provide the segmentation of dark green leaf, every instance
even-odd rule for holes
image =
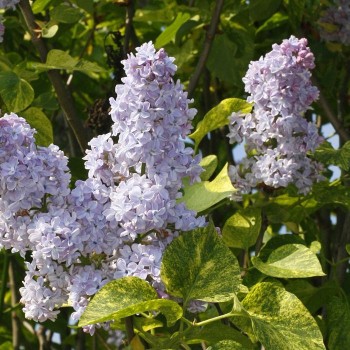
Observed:
[[[67,3],[63,3],[53,8],[50,14],[51,14],[51,20],[63,23],[76,23],[82,16],[82,15],[79,9],[75,7],[73,7]]]
[[[30,108],[20,113],[20,117],[21,116],[26,119],[32,128],[36,129],[37,133],[35,135],[37,145],[42,146],[48,146],[53,143],[53,131],[51,121],[47,117],[42,111],[41,109],[34,107],[30,107]]]
[[[138,313],[153,310],[159,311],[165,315],[169,326],[176,322],[182,315],[182,309],[175,301],[164,299],[157,299],[157,292],[150,286],[148,282],[136,277],[125,277],[120,279],[112,281],[108,283],[98,291],[89,303],[85,311],[81,317],[78,326],[82,327],[86,325],[127,317]]]
[[[249,4],[250,16],[252,19],[252,21],[260,21],[270,17],[276,12],[281,4],[282,0],[250,0]]]
[[[348,141],[339,149],[334,149],[332,145],[328,142],[322,143],[320,147],[315,151],[314,155],[315,159],[327,165],[335,165],[340,167],[344,170],[348,170],[350,166],[350,141]]]
[[[327,321],[328,335],[328,346],[329,350],[339,350],[350,349],[350,309],[348,301],[344,298],[334,297],[330,303],[327,307],[328,323]]]
[[[30,105],[34,98],[34,91],[31,85],[25,80],[20,78],[14,72],[8,71],[0,72],[0,94],[9,111],[15,113],[23,110]]]
[[[197,212],[201,212],[211,207],[236,192],[235,188],[233,187],[230,179],[228,175],[227,164],[224,167],[214,180],[210,182],[208,181],[204,181],[191,185],[187,182],[184,186],[184,193],[183,197],[179,199],[179,202],[184,202],[188,208]]]
[[[222,231],[223,237],[224,242],[230,247],[240,248],[247,249],[256,243],[257,238],[260,232],[261,225],[262,221],[260,209],[254,208],[247,208],[237,212],[226,221]]]
[[[232,340],[223,340],[214,345],[207,348],[207,350],[248,350],[244,345]]]
[[[196,130],[190,136],[195,142],[197,147],[205,135],[209,132],[226,125],[229,123],[229,116],[234,112],[250,113],[252,106],[244,100],[236,98],[229,98],[222,101],[205,115],[202,121],[198,123]]]
[[[163,256],[161,271],[162,280],[170,294],[184,299],[185,304],[192,299],[197,299],[210,302],[218,302],[231,300],[235,292],[239,291],[240,277],[240,271],[238,263],[235,257],[221,240],[212,224],[211,225],[188,232],[175,239],[167,248]]]
[[[304,278],[318,276],[324,276],[320,263],[316,255],[309,249],[305,246],[300,244],[286,244],[273,251],[269,256],[266,261],[262,261],[260,257],[253,257],[252,260],[253,265],[260,271],[265,274],[270,276],[282,278]]]

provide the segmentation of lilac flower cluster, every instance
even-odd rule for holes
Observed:
[[[12,9],[14,10],[16,5],[18,4],[20,0],[0,0],[0,9]]]
[[[3,38],[5,31],[5,26],[4,26],[2,17],[0,15],[0,43],[3,42]]]
[[[341,43],[345,45],[350,45],[350,0],[335,0],[334,5],[329,7],[323,14],[319,21],[320,27],[320,34],[323,39],[328,42],[336,42]]]
[[[257,61],[252,62],[243,80],[246,92],[250,94],[246,101],[253,103],[253,112],[248,114],[234,113],[230,116],[229,137],[231,143],[245,141],[247,153],[252,156],[246,158],[237,166],[231,166],[229,171],[232,181],[240,192],[248,192],[259,184],[263,184],[274,188],[285,187],[293,183],[301,193],[307,193],[310,189],[313,182],[322,178],[320,174],[321,165],[308,157],[307,153],[313,151],[323,140],[318,134],[315,124],[308,122],[303,115],[310,108],[310,104],[319,97],[317,87],[312,86],[310,69],[314,69],[314,57],[307,45],[307,39],[297,39],[292,35],[288,40],[284,40],[281,45],[273,44],[272,51]]]
[[[108,281],[126,276],[136,276],[149,281],[156,288],[163,289],[160,277],[160,266],[164,249],[181,230],[188,230],[205,224],[204,217],[196,218],[196,213],[187,209],[184,204],[177,204],[177,199],[181,196],[182,180],[184,176],[196,181],[201,171],[198,157],[193,157],[193,150],[185,145],[184,139],[191,130],[190,122],[196,111],[188,107],[190,101],[179,82],[174,82],[172,77],[177,68],[163,50],[156,52],[152,43],[141,45],[135,56],[131,55],[123,62],[127,74],[122,85],[116,86],[117,98],[111,98],[113,126],[112,132],[95,138],[90,142],[91,149],[86,152],[85,165],[89,172],[87,181],[78,180],[73,189],[69,188],[70,177],[67,166],[67,160],[56,146],[40,147],[35,146],[34,130],[21,118],[13,114],[4,116],[0,121],[0,246],[22,253],[31,252],[32,261],[28,265],[23,287],[20,291],[26,317],[36,321],[55,320],[59,307],[68,303],[75,308],[71,319],[78,320],[84,311],[91,297]],[[88,326],[84,329],[93,334],[95,326]]]

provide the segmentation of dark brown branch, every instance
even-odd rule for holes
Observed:
[[[318,102],[321,107],[323,110],[327,118],[330,122],[340,137],[343,142],[350,140],[350,135],[349,135],[339,119],[337,117],[332,110],[327,100],[323,94],[320,88],[319,87],[320,92],[319,96],[319,100]],[[317,86],[317,82],[313,79],[314,84]]]
[[[132,316],[129,316],[124,319],[126,331],[128,342],[130,344],[135,335],[134,331],[133,322]]]
[[[125,58],[130,51],[130,42],[132,38],[137,41],[137,39],[133,24],[133,19],[135,11],[134,6],[133,0],[129,0],[127,4],[126,10],[125,27],[124,45],[123,49]]]
[[[224,0],[217,0],[209,28],[207,32],[202,52],[195,70],[190,80],[188,90],[188,94],[191,98],[197,85],[204,68],[210,52],[212,45],[217,29],[220,18],[221,11],[223,6]]]
[[[69,125],[73,131],[76,138],[83,153],[87,147],[89,139],[88,131],[83,128],[83,124],[79,118],[76,111],[72,97],[67,88],[60,74],[57,70],[50,70],[47,72],[50,80],[55,90],[57,97],[66,119]],[[45,43],[42,38],[39,37],[35,31],[38,28],[35,22],[35,18],[28,0],[20,0],[19,6],[26,23],[33,44],[39,53],[40,59],[44,64],[47,58],[48,50]]]

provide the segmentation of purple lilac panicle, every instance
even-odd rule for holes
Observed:
[[[306,121],[303,114],[310,108],[310,104],[318,98],[318,89],[311,84],[311,75],[310,70],[314,68],[314,57],[308,46],[306,39],[297,39],[292,35],[288,40],[284,40],[280,45],[274,44],[271,51],[257,61],[251,62],[248,70],[243,80],[246,92],[250,94],[246,101],[253,103],[253,112],[248,114],[234,113],[230,116],[229,137],[231,143],[245,141],[247,151],[255,155],[243,160],[241,164],[229,170],[232,181],[241,192],[248,192],[254,187],[262,183],[273,188],[286,187],[290,184],[294,184],[298,189],[300,193],[307,193],[310,189],[313,182],[322,179],[320,172],[322,168],[320,164],[308,158],[307,153],[315,150],[322,140],[317,131],[315,124]]]
[[[335,0],[334,5],[329,7],[322,15],[319,21],[320,27],[320,32],[321,38],[327,42],[332,42],[341,43],[345,45],[350,45],[350,0]]]
[[[113,126],[112,132],[90,140],[91,149],[86,151],[85,166],[88,170],[88,180],[78,180],[73,189],[69,189],[70,176],[67,166],[67,158],[53,145],[46,148],[35,146],[34,132],[25,121],[14,114],[6,115],[0,119],[0,246],[22,253],[31,252],[32,261],[27,264],[27,272],[21,292],[26,317],[36,321],[53,320],[57,317],[59,307],[69,302],[74,308],[73,319],[78,320],[88,304],[91,297],[108,281],[126,276],[136,276],[149,281],[157,288],[162,288],[160,276],[160,266],[164,249],[178,234],[178,230],[188,230],[205,224],[204,217],[196,218],[196,213],[187,209],[183,203],[177,204],[176,200],[181,196],[182,180],[186,175],[196,182],[202,169],[199,165],[199,157],[194,157],[192,149],[185,146],[184,139],[191,130],[191,121],[196,111],[187,107],[190,102],[180,83],[172,80],[176,67],[163,50],[156,52],[151,42],[138,47],[136,55],[131,55],[123,62],[127,74],[122,85],[116,86],[117,98],[111,99]],[[93,334],[95,326],[87,326],[84,330]]]

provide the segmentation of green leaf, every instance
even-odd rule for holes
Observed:
[[[184,196],[178,200],[180,202],[184,202],[189,210],[193,210],[197,212],[201,212],[211,207],[236,192],[235,188],[234,188],[228,175],[228,165],[226,164],[221,171],[214,180],[210,182],[208,181],[201,182],[190,185],[188,182],[184,184]]]
[[[200,163],[200,166],[203,167],[204,171],[201,173],[200,177],[202,181],[209,180],[212,175],[215,171],[217,167],[218,163],[218,159],[216,155],[210,155],[208,156],[203,158]]]
[[[282,278],[304,278],[318,276],[324,276],[320,263],[316,255],[307,247],[301,244],[286,244],[273,251],[269,256],[265,262],[259,257],[252,257],[252,263],[258,270],[267,275]]]
[[[338,166],[344,170],[348,170],[350,166],[350,141],[348,141],[339,149],[334,149],[332,145],[328,142],[322,143],[319,148],[315,151],[314,156],[315,159],[327,165],[334,165]]]
[[[291,22],[293,28],[299,28],[302,20],[303,14],[304,16],[305,10],[306,0],[285,0],[285,6],[287,10],[289,16],[290,24]]]
[[[58,102],[53,92],[49,91],[41,94],[33,101],[32,106],[51,111],[56,111],[59,107]]]
[[[43,113],[41,109],[35,107],[31,107],[26,110],[20,113],[20,117],[21,116],[26,119],[32,128],[36,129],[37,133],[35,135],[37,145],[42,146],[48,146],[53,143],[53,131],[51,122],[44,113]]]
[[[252,106],[244,100],[236,98],[229,98],[223,100],[216,106],[209,111],[204,117],[202,121],[198,123],[196,130],[190,136],[195,142],[197,147],[205,135],[209,132],[226,125],[229,123],[228,117],[234,112],[250,113]]]
[[[94,5],[93,0],[73,0],[74,3],[80,8],[84,10],[88,13],[93,14],[94,9]]]
[[[240,248],[243,249],[247,249],[255,244],[260,232],[262,220],[261,214],[261,210],[257,208],[247,208],[237,212],[233,215],[226,221],[222,231],[223,237],[224,242],[230,247]]]
[[[219,237],[214,227],[211,223],[209,226],[188,232],[175,239],[167,248],[163,256],[161,271],[161,276],[169,294],[183,298],[185,304],[192,299],[196,299],[211,302],[218,302],[231,300],[235,292],[239,291],[240,277],[240,270],[237,260]]]
[[[346,245],[345,247],[347,252],[350,256],[350,244],[346,244]]]
[[[350,310],[348,301],[344,298],[334,297],[330,303],[327,307],[327,312],[328,320],[327,318],[328,340],[328,346],[329,350],[337,350],[350,349]]]
[[[13,350],[13,346],[11,341],[7,341],[3,343],[0,346],[0,350]]]
[[[32,6],[32,10],[34,14],[37,14],[41,12],[46,9],[46,7],[53,1],[51,0],[35,0],[35,1]]]
[[[150,286],[148,282],[136,277],[125,277],[120,279],[109,282],[99,290],[89,303],[85,311],[81,317],[78,326],[81,327],[91,324],[103,322],[115,319],[124,318],[142,312],[153,310],[158,310],[166,316],[168,326],[174,324],[182,315],[182,309],[175,301],[164,299],[157,299],[157,292]]]
[[[179,28],[186,22],[190,19],[190,14],[186,13],[181,13],[180,11],[174,21],[174,22],[169,25],[157,38],[155,42],[155,46],[156,48],[160,48],[162,47],[174,39]]]
[[[51,24],[48,26],[44,26],[41,33],[43,38],[50,38],[54,37],[57,32],[59,28],[57,24]]]
[[[285,25],[288,20],[288,16],[282,14],[278,12],[279,13],[276,13],[266,21],[257,29],[256,34],[257,34],[264,31],[268,31],[279,27],[283,25]]]
[[[321,333],[314,319],[299,299],[294,295],[286,291],[281,285],[270,282],[261,282],[254,287],[241,303],[249,315],[254,333],[258,339],[264,346],[266,350],[325,350]]]
[[[186,340],[188,344],[192,344],[199,343],[203,341],[207,342],[209,345],[218,343],[222,340],[229,340],[234,341],[241,346],[243,346],[242,349],[247,350],[253,350],[254,346],[247,336],[244,335],[240,332],[226,325],[219,321],[208,324],[200,328],[196,327],[192,329],[190,333],[186,335]]]
[[[81,59],[80,60],[72,57],[67,52],[55,49],[53,49],[48,52],[46,63],[31,62],[32,67],[40,70],[44,70],[61,69],[71,71],[80,71],[85,73],[96,72],[102,72],[105,70],[96,64],[96,63]]]
[[[207,350],[248,350],[245,346],[233,340],[223,340],[214,345],[207,348]]]
[[[249,10],[250,16],[253,22],[258,21],[260,21],[270,17],[276,12],[281,4],[282,0],[250,0],[249,5]]]
[[[0,94],[9,111],[15,113],[23,110],[30,105],[34,98],[34,91],[31,85],[25,80],[17,76],[14,72],[9,71],[0,72]]]
[[[73,7],[67,3],[63,3],[59,5],[54,7],[50,12],[51,16],[51,20],[63,23],[75,23],[79,21],[82,16],[81,12],[79,8]]]

